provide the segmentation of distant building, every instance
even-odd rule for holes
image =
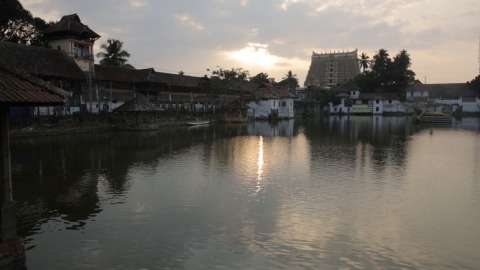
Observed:
[[[339,84],[345,83],[349,80],[355,78],[360,72],[357,60],[357,50],[352,51],[328,53],[317,53],[313,52],[311,65],[306,78],[304,86],[321,86],[329,88]]]
[[[87,25],[83,24],[77,14],[72,14],[63,16],[60,21],[52,25],[42,32],[47,39],[51,48],[64,51],[71,57],[72,57],[82,71],[88,73],[93,72],[94,56],[93,46],[95,41],[101,37],[97,33],[90,29]]]
[[[285,88],[277,87],[269,83],[262,83],[255,88],[251,89],[249,94],[247,94],[244,98],[249,108],[247,114],[249,118],[254,119],[289,119],[294,117],[294,109],[293,104],[296,96]]]
[[[361,93],[361,89],[354,85],[344,84],[346,85],[338,85],[332,89],[336,91],[337,95],[340,99],[340,103],[337,105],[329,104],[328,112],[332,114],[369,114],[367,115],[376,114],[402,114],[406,112],[405,108],[395,93]]]
[[[480,112],[480,96],[469,84],[463,83],[433,84],[423,84],[419,82],[408,86],[406,90],[406,102],[410,104],[411,106],[416,105],[428,111],[446,111],[444,112],[459,111],[472,113],[476,113]]]

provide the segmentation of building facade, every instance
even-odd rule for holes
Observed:
[[[58,50],[65,51],[69,56],[73,58],[82,71],[88,74],[93,72],[94,56],[93,46],[95,41],[101,37],[87,26],[88,25],[83,24],[77,14],[72,14],[63,16],[60,21],[52,25],[43,32],[44,35],[47,39],[51,48]]]
[[[313,52],[311,64],[305,81],[305,86],[317,86],[330,88],[338,84],[342,84],[356,77],[360,72],[357,57],[357,50],[352,51],[342,52],[317,53]]]

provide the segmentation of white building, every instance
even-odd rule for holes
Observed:
[[[250,90],[249,95],[245,99],[249,108],[247,114],[249,118],[260,119],[289,119],[294,117],[294,111],[293,102],[296,97],[293,93],[289,92],[287,88],[280,88],[266,83],[264,84],[260,84],[257,88]]]
[[[458,111],[475,113],[480,112],[480,101],[479,94],[466,83],[434,84],[428,84],[416,83],[409,86],[406,90],[406,101],[411,104],[409,105],[416,104],[426,111],[438,111],[453,112]]]
[[[340,103],[337,105],[330,103],[327,111],[332,114],[388,114],[405,113],[406,111],[405,107],[395,93],[361,93],[359,88],[354,85],[339,85],[332,89],[337,92],[337,96],[340,98]]]

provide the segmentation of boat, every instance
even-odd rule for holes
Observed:
[[[188,122],[186,123],[190,126],[196,126],[207,125],[211,122],[208,120],[199,120],[197,119],[196,121]]]
[[[416,123],[450,123],[452,122],[452,118],[451,113],[437,112],[424,112],[417,105],[413,108],[416,114],[412,116],[412,120]]]
[[[451,123],[452,121],[452,116],[449,114],[441,112],[425,112],[418,115],[416,115],[412,116],[412,118],[415,123]]]

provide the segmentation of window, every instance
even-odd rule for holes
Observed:
[[[376,112],[380,111],[379,110],[379,107],[376,107]]]
[[[282,102],[282,106],[281,104],[282,107],[286,107],[286,102]]]
[[[74,57],[86,57],[90,56],[89,49],[89,45],[85,44],[82,44],[74,43],[73,50]]]
[[[379,100],[377,98],[376,103],[377,104],[379,104]]]
[[[387,101],[389,102],[390,105],[392,102],[392,100]]]

